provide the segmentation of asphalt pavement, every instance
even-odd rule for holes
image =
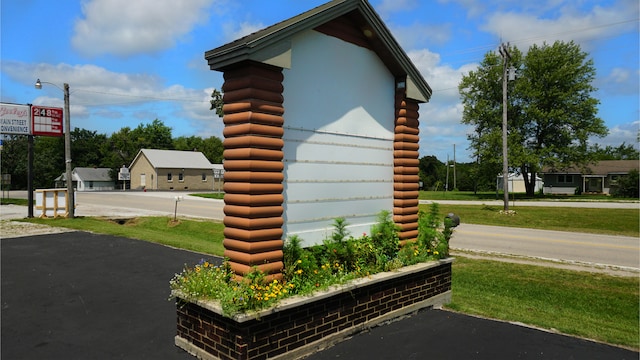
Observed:
[[[76,231],[64,233],[0,239],[2,312],[1,333],[1,359],[193,359],[188,354],[174,345],[176,330],[175,303],[169,300],[169,280],[187,264],[194,264],[204,258],[213,262],[221,260],[210,256],[131,239]],[[478,359],[638,359],[638,352],[519,325],[474,317],[442,310],[432,309],[363,332],[330,348],[312,355],[308,359]]]

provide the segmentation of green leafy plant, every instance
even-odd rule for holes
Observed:
[[[348,224],[344,218],[338,218],[333,222],[334,232],[320,245],[303,248],[301,239],[295,235],[286,240],[283,249],[283,279],[265,282],[266,275],[255,269],[241,280],[237,280],[226,261],[222,266],[214,266],[204,260],[193,267],[187,267],[170,281],[171,289],[178,292],[187,299],[211,299],[219,301],[224,313],[230,316],[240,312],[254,311],[273,305],[282,298],[293,295],[307,295],[317,290],[380,272],[395,270],[401,267],[427,261],[435,260],[448,256],[448,240],[450,233],[446,236],[440,232],[441,224],[436,206],[427,214],[422,213],[419,222],[419,231],[427,233],[415,242],[408,242],[401,248],[398,234],[399,228],[393,221],[389,212],[383,211],[378,216],[378,222],[372,226],[370,236],[365,233],[358,239],[350,235]]]

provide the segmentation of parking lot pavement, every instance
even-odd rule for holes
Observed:
[[[0,239],[1,292],[2,296],[1,359],[194,359],[173,344],[176,331],[175,303],[169,300],[169,280],[187,264],[195,264],[204,258],[214,263],[221,260],[206,255],[167,247],[142,241],[76,231],[67,233]],[[336,359],[509,359],[638,359],[638,353],[616,347],[502,322],[478,318],[441,310],[426,310],[409,317],[361,333],[335,346],[310,356],[311,360]]]
[[[174,345],[176,330],[175,302],[169,300],[169,280],[187,264],[193,264],[208,256],[141,241],[82,232],[0,239],[2,286],[1,359],[193,359],[188,354]]]

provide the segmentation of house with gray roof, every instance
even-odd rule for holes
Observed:
[[[166,190],[214,190],[214,167],[202,152],[170,150],[141,149],[132,162],[129,167],[131,183],[131,189]]]
[[[544,190],[544,194],[567,194],[571,195],[576,194],[615,194],[620,178],[628,175],[631,170],[640,170],[640,161],[636,160],[604,160],[589,164],[583,167],[577,166],[573,166],[562,169],[556,169],[549,167],[543,169]]]
[[[72,171],[73,187],[78,191],[106,191],[115,189],[115,182],[110,174],[111,168],[105,168],[75,167]],[[64,187],[66,183],[66,174],[64,173],[55,179],[56,187]]]

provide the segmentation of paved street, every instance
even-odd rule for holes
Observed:
[[[456,228],[450,244],[453,249],[473,250],[482,252],[508,254],[553,260],[563,260],[581,263],[589,263],[621,270],[640,271],[640,242],[639,238],[621,236],[601,235],[582,233],[502,227],[468,224],[463,224]]]
[[[638,238],[629,237],[514,228],[465,224],[463,218],[463,224],[457,228],[451,242],[452,250],[470,250],[488,253],[504,254],[590,264],[635,273],[640,272],[640,242]],[[224,214],[222,210],[224,205],[222,201],[189,196],[187,192],[166,192],[115,191],[111,192],[78,192],[76,198],[77,203],[76,214],[80,216],[100,216],[173,215],[176,208],[176,197],[181,196],[182,200],[177,203],[177,215],[222,220]],[[640,206],[639,202],[573,202],[538,201],[534,202],[518,202],[516,206],[551,206],[574,207],[622,208],[636,209]],[[26,197],[26,192],[13,191],[11,197]],[[4,206],[3,219],[8,209]],[[487,202],[461,202],[476,204]],[[437,201],[442,204],[447,201]]]

